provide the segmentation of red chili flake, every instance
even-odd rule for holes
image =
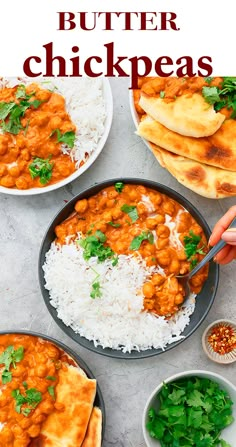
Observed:
[[[221,324],[212,329],[210,335],[208,336],[208,340],[212,347],[215,352],[221,355],[227,354],[235,349],[236,349],[236,334],[234,330],[231,326]]]

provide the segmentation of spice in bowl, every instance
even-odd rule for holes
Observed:
[[[202,345],[205,352],[210,359],[218,363],[225,364],[232,363],[236,361],[236,323],[230,320],[222,319],[214,322],[209,325],[204,332],[202,338]]]
[[[221,355],[224,355],[236,349],[236,335],[233,327],[227,324],[220,324],[217,326],[212,328],[209,337],[208,335],[208,340],[213,350],[217,353]]]

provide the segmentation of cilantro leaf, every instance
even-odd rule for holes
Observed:
[[[104,233],[103,233],[99,230],[97,230],[94,235],[89,236],[79,241],[79,245],[84,249],[83,256],[85,260],[89,260],[92,257],[97,257],[99,262],[102,262],[106,260],[104,259],[110,258],[114,256],[114,251],[108,246],[103,245],[106,241],[106,237]]]
[[[15,409],[17,413],[21,413],[27,416],[30,414],[31,410],[35,409],[37,406],[42,400],[42,393],[36,389],[34,388],[30,388],[32,389],[28,389],[25,391],[25,395],[21,394],[19,389],[12,390],[11,394],[14,399],[15,399],[16,403]],[[28,404],[28,406],[21,410],[21,408],[23,404]]]
[[[122,224],[111,222],[113,221],[109,221],[108,224],[109,225],[115,228],[119,228],[121,225]]]
[[[92,290],[90,294],[90,297],[94,299],[96,298],[100,298],[102,296],[101,287],[100,283],[97,281],[92,284]]]
[[[148,420],[146,426],[151,437],[159,439],[162,447],[232,447],[227,442],[220,438],[221,430],[233,422],[232,409],[233,402],[225,391],[220,389],[219,384],[209,379],[195,377],[192,377],[164,384],[158,395],[159,399],[158,411],[151,407],[148,412]]]
[[[160,91],[160,98],[162,98],[162,100],[165,96],[165,91]]]
[[[133,222],[137,221],[139,217],[138,215],[137,208],[134,206],[125,204],[121,207],[121,211],[122,211],[127,214],[128,214],[132,221]]]
[[[56,377],[52,376],[48,375],[50,376],[46,376],[46,378],[47,380],[56,381]]]
[[[0,120],[4,120],[8,115],[12,109],[15,105],[15,103],[13,102],[6,103],[4,102],[0,102]]]
[[[154,237],[152,232],[150,231],[143,231],[140,235],[136,236],[132,241],[129,248],[131,249],[129,250],[137,250],[140,248],[141,244],[144,240],[146,240],[151,244],[155,243],[154,242]]]
[[[12,379],[12,373],[8,370],[10,370],[11,364],[15,369],[16,367],[16,363],[20,362],[23,358],[24,356],[24,349],[22,346],[15,350],[13,346],[11,345],[10,344],[0,356],[0,364],[4,364],[6,366],[5,367],[2,373],[2,383],[5,384],[11,381]]]
[[[41,178],[40,179],[40,183],[43,185],[47,184],[50,180],[52,176],[53,164],[51,161],[50,163],[51,157],[44,159],[37,157],[35,157],[32,163],[28,167],[30,174],[33,179],[37,177]]]
[[[216,102],[220,101],[220,98],[219,91],[218,87],[210,87],[204,86],[202,89],[202,94],[207,103],[211,104],[211,105],[216,103]]]
[[[125,185],[123,185],[125,184],[121,182],[117,182],[116,184],[115,182],[114,188],[115,186],[115,190],[119,193],[121,193]]]
[[[48,392],[51,396],[52,397],[55,399],[55,390],[53,384],[52,386],[48,386],[47,391],[48,389]]]
[[[61,132],[59,129],[54,129],[50,136],[50,137],[54,135],[56,132],[57,137],[57,141],[66,145],[70,148],[72,148],[74,147],[75,139],[76,136],[74,131],[68,131],[63,134]]]

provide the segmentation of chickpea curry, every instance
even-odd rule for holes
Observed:
[[[69,150],[74,147],[76,127],[67,112],[64,97],[56,92],[41,88],[36,82],[28,85],[21,84],[11,88],[7,87],[0,89],[0,185],[9,188],[16,188],[22,190],[53,184],[71,175],[77,168],[66,150],[63,154],[62,145]]]
[[[108,258],[112,259],[114,268],[118,262],[118,255],[133,255],[144,259],[148,267],[152,267],[153,272],[148,281],[143,284],[142,290],[144,310],[159,315],[168,317],[176,312],[184,299],[184,291],[176,276],[188,273],[202,258],[207,251],[207,241],[202,229],[189,212],[173,199],[153,189],[141,185],[125,184],[119,182],[114,185],[105,188],[95,195],[87,199],[77,200],[74,213],[62,223],[56,226],[55,231],[57,238],[55,242],[62,245],[71,242],[77,242],[84,251],[83,255],[86,260],[95,255],[100,263]],[[208,266],[201,269],[191,280],[191,289],[195,294],[199,293],[208,273]],[[92,298],[101,296],[98,288],[96,296],[96,289],[93,293]],[[80,233],[81,238],[77,240]]]
[[[34,336],[19,334],[0,335],[0,446],[9,447],[25,447],[29,445],[31,440],[38,437],[40,433],[42,424],[54,410],[63,411],[63,405],[57,403],[56,396],[56,388],[58,381],[58,374],[61,369],[66,369],[68,365],[75,365],[75,362],[63,351],[50,342]]]

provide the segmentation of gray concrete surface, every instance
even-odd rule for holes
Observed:
[[[222,374],[236,385],[236,364],[225,366],[214,364],[206,358],[201,345],[201,336],[206,326],[211,322],[222,317],[235,318],[236,305],[235,286],[235,262],[221,268],[219,287],[215,301],[206,319],[193,335],[173,350],[152,358],[138,361],[122,361],[104,357],[86,350],[75,343],[60,330],[48,312],[42,299],[38,283],[37,266],[40,243],[47,227],[56,212],[75,194],[96,182],[118,176],[132,176],[155,180],[171,187],[186,197],[200,210],[211,228],[230,206],[236,203],[235,198],[218,201],[206,199],[197,195],[179,184],[167,171],[160,167],[141,139],[134,134],[134,125],[130,114],[128,96],[128,81],[124,79],[111,79],[114,102],[114,112],[112,128],[107,142],[101,154],[92,167],[77,180],[66,187],[50,193],[31,197],[19,197],[0,194],[0,256],[1,261],[0,280],[0,330],[31,329],[54,337],[74,349],[92,369],[98,381],[105,399],[107,418],[104,447],[144,447],[141,425],[142,412],[147,398],[155,386],[165,378],[180,371],[194,369],[205,369]]]

